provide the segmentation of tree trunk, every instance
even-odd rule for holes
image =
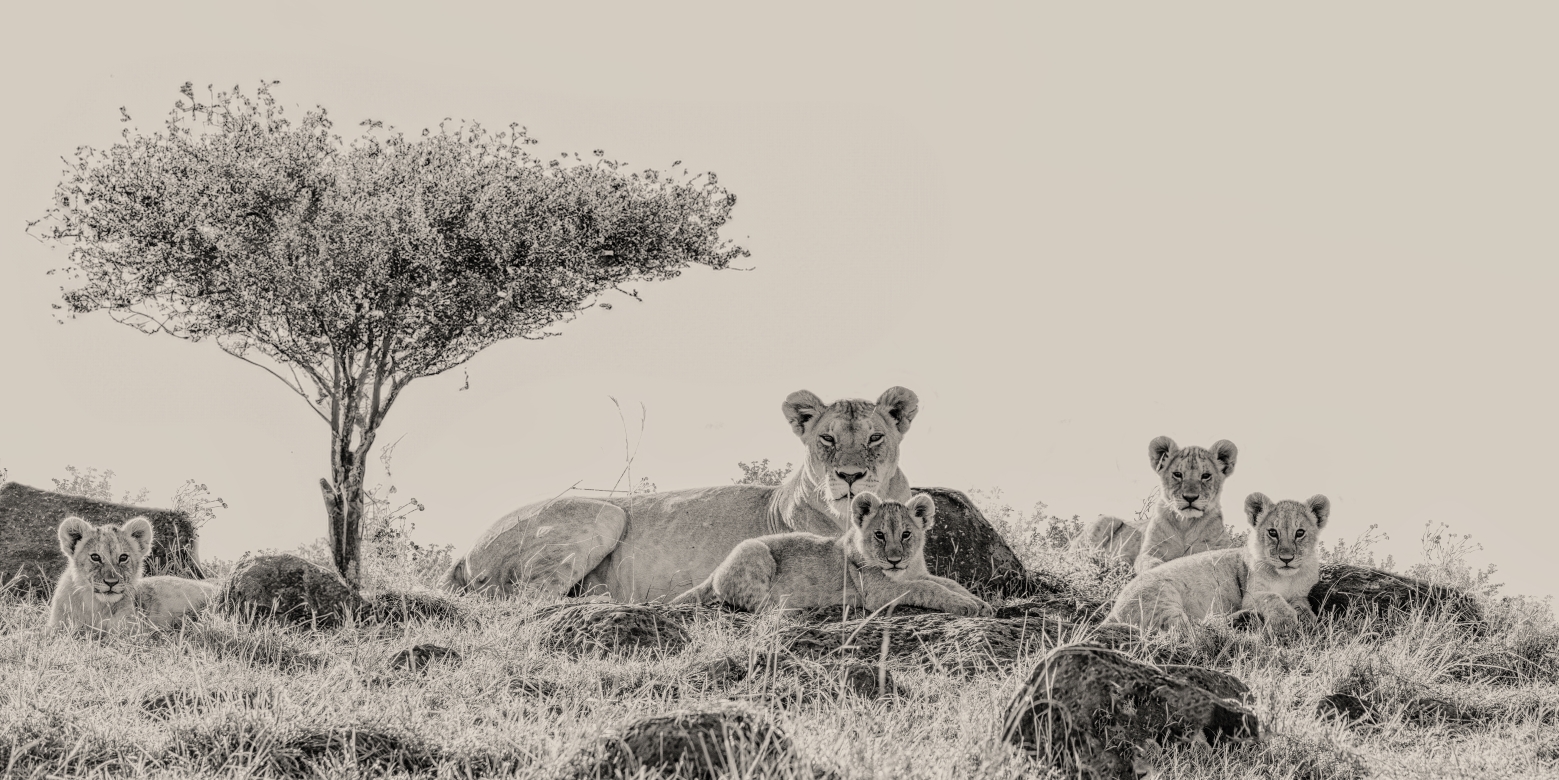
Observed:
[[[335,567],[355,594],[361,587],[360,553],[362,502],[361,487],[358,483],[355,496],[351,495],[350,483],[342,489],[332,486],[329,480],[321,478],[320,483],[327,510],[330,546]]]

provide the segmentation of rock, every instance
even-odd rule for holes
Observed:
[[[1335,693],[1322,698],[1317,705],[1317,713],[1321,718],[1343,720],[1348,726],[1374,724],[1378,719],[1374,705],[1360,697],[1344,693]]]
[[[787,734],[756,712],[729,705],[709,709],[683,710],[638,720],[622,728],[581,753],[572,761],[570,776],[580,779],[639,777],[642,770],[659,771],[673,777],[703,780],[726,776],[745,777],[812,777],[812,772],[797,754]]]
[[[995,609],[995,617],[1006,619],[1026,619],[1032,621],[1056,621],[1080,624],[1098,624],[1107,615],[1111,605],[1093,600],[1075,593],[1045,592],[1038,590],[1029,598]]]
[[[388,663],[390,668],[414,672],[425,672],[428,665],[436,660],[452,664],[460,661],[461,657],[458,652],[450,648],[434,644],[419,644],[396,653]]]
[[[362,602],[336,573],[293,555],[280,554],[254,557],[247,555],[239,561],[233,574],[223,588],[218,600],[223,610],[247,620],[272,620],[291,625],[324,628],[336,626],[350,616],[356,616],[362,608]]]
[[[1180,678],[1221,698],[1232,699],[1248,706],[1253,703],[1253,697],[1248,686],[1235,676],[1221,671],[1198,666],[1178,664],[1161,664],[1160,669],[1167,674]]]
[[[978,596],[988,599],[1027,595],[1028,573],[1006,542],[965,494],[954,489],[932,488],[912,488],[912,492],[932,495],[936,508],[934,525],[926,535],[925,558],[930,573],[956,580]]]
[[[1444,616],[1480,632],[1484,626],[1483,611],[1475,598],[1460,590],[1374,569],[1344,564],[1322,566],[1320,581],[1311,590],[1309,598],[1312,609],[1322,618],[1337,617],[1352,613],[1360,613],[1387,619],[1397,619],[1411,612],[1420,611],[1437,616]]]
[[[57,529],[63,518],[73,515],[81,517],[94,525],[121,524],[137,516],[145,516],[152,522],[154,530],[153,549],[146,562],[146,574],[168,574],[195,579],[204,579],[197,555],[197,533],[183,512],[118,504],[37,489],[13,481],[0,486],[0,528],[5,530],[4,538],[0,540],[0,582],[11,582],[10,587],[31,595],[48,597],[66,565],[66,559],[60,550]]]
[[[542,647],[575,655],[586,654],[620,654],[642,652],[662,652],[669,655],[679,652],[690,642],[686,630],[657,605],[594,602],[582,604],[559,604],[538,610],[529,620],[542,622]]]
[[[1143,746],[1204,739],[1211,744],[1224,740],[1255,741],[1260,737],[1257,717],[1232,699],[1220,697],[1188,681],[1184,673],[1173,675],[1098,645],[1076,644],[1056,648],[1041,660],[1006,710],[1003,738],[1028,752],[1032,757],[1073,777],[1133,780],[1141,763],[1149,757]]]

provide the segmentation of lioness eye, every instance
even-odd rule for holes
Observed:
[[[1173,472],[1173,477],[1177,479],[1183,478],[1183,474],[1179,471]]]
[[[1270,537],[1275,539],[1279,536],[1277,530],[1269,528],[1268,533]]]
[[[121,554],[118,560],[122,563],[128,560],[128,554]]]
[[[1207,481],[1211,479],[1211,474],[1207,472],[1203,472],[1201,476],[1201,480]]]
[[[101,562],[101,559],[99,555],[94,553],[90,555],[90,559],[95,562]]]
[[[1302,538],[1305,534],[1305,529],[1299,529],[1295,531],[1295,539]]]
[[[826,434],[822,434],[819,438],[826,443],[831,445],[835,443],[835,439],[830,435]]]
[[[880,433],[873,433],[869,438],[869,443],[876,443],[883,439],[883,435]]]

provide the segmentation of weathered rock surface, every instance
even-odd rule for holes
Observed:
[[[925,556],[928,569],[934,574],[956,580],[977,595],[987,599],[1017,595],[1027,586],[1028,572],[1006,542],[964,493],[942,487],[912,488],[913,492],[931,495],[936,507],[934,526],[926,535]]]
[[[582,752],[571,763],[570,776],[581,779],[635,777],[644,769],[663,772],[673,777],[712,780],[717,777],[812,777],[812,772],[796,753],[788,736],[759,713],[732,706],[705,709],[683,710],[638,720],[629,724]]]
[[[1484,627],[1483,611],[1475,598],[1460,590],[1374,569],[1344,564],[1322,566],[1320,582],[1310,591],[1309,601],[1316,614],[1323,618],[1362,613],[1388,619],[1399,618],[1415,611],[1444,616],[1478,630]]]
[[[358,615],[363,608],[362,602],[336,573],[293,555],[245,556],[238,564],[232,576],[224,586],[218,600],[223,610],[247,620],[271,620],[291,625],[324,628],[337,626],[349,617]]]
[[[121,524],[137,516],[145,516],[153,523],[155,537],[146,568],[148,574],[168,574],[197,579],[204,579],[198,559],[195,530],[185,514],[177,511],[125,505],[37,489],[13,481],[0,486],[0,570],[0,582],[11,582],[11,587],[31,595],[48,596],[66,565],[66,559],[60,551],[57,530],[60,523],[67,516],[79,516],[94,525]]]
[[[1147,759],[1142,746],[1150,742],[1164,745],[1200,738],[1211,744],[1226,740],[1251,741],[1260,738],[1257,717],[1231,698],[1221,697],[1189,681],[1184,671],[1174,675],[1098,645],[1080,644],[1058,647],[1042,659],[1006,710],[1003,739],[1024,749],[1036,759],[1073,777],[1134,780]]]
[[[669,654],[679,652],[689,643],[689,636],[680,623],[672,618],[668,610],[658,605],[624,604],[594,602],[581,604],[564,604],[549,606],[537,611],[529,620],[542,623],[542,646],[575,655],[586,654],[626,654],[640,652],[659,652]]]
[[[415,672],[425,672],[428,665],[434,662],[458,663],[461,659],[460,653],[452,649],[441,645],[423,643],[403,650],[397,653],[390,659],[388,666],[393,669]]]

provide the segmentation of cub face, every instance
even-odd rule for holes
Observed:
[[[1250,494],[1245,501],[1245,511],[1252,528],[1247,547],[1253,561],[1267,564],[1280,575],[1291,576],[1299,573],[1306,564],[1314,565],[1318,563],[1316,550],[1319,530],[1325,527],[1329,514],[1329,500],[1323,495],[1318,494],[1303,502],[1285,500],[1276,503],[1260,492]]]
[[[910,570],[914,562],[923,562],[923,551],[926,533],[934,524],[935,505],[930,495],[919,494],[906,503],[880,500],[874,493],[866,492],[855,497],[851,503],[854,539],[853,543],[861,559],[866,565],[878,568],[891,577],[899,576]]]
[[[1154,439],[1149,445],[1150,463],[1160,478],[1164,500],[1176,514],[1185,519],[1201,518],[1207,511],[1218,508],[1224,480],[1233,473],[1238,451],[1232,442],[1220,440],[1209,449],[1194,446],[1182,448],[1166,435]]]
[[[140,579],[144,561],[151,550],[154,529],[146,517],[135,517],[121,528],[114,525],[94,526],[73,515],[64,519],[58,529],[60,545],[79,584],[90,584],[96,599],[103,604],[113,604],[123,598]]]
[[[820,489],[827,492],[822,497],[839,516],[848,513],[850,499],[867,492],[884,492],[898,469],[900,443],[918,410],[918,397],[907,388],[893,387],[884,392],[875,403],[858,399],[847,399],[825,404],[813,393],[803,390],[792,393],[782,404],[782,410],[793,431],[807,447],[807,460],[804,465],[817,479]]]

